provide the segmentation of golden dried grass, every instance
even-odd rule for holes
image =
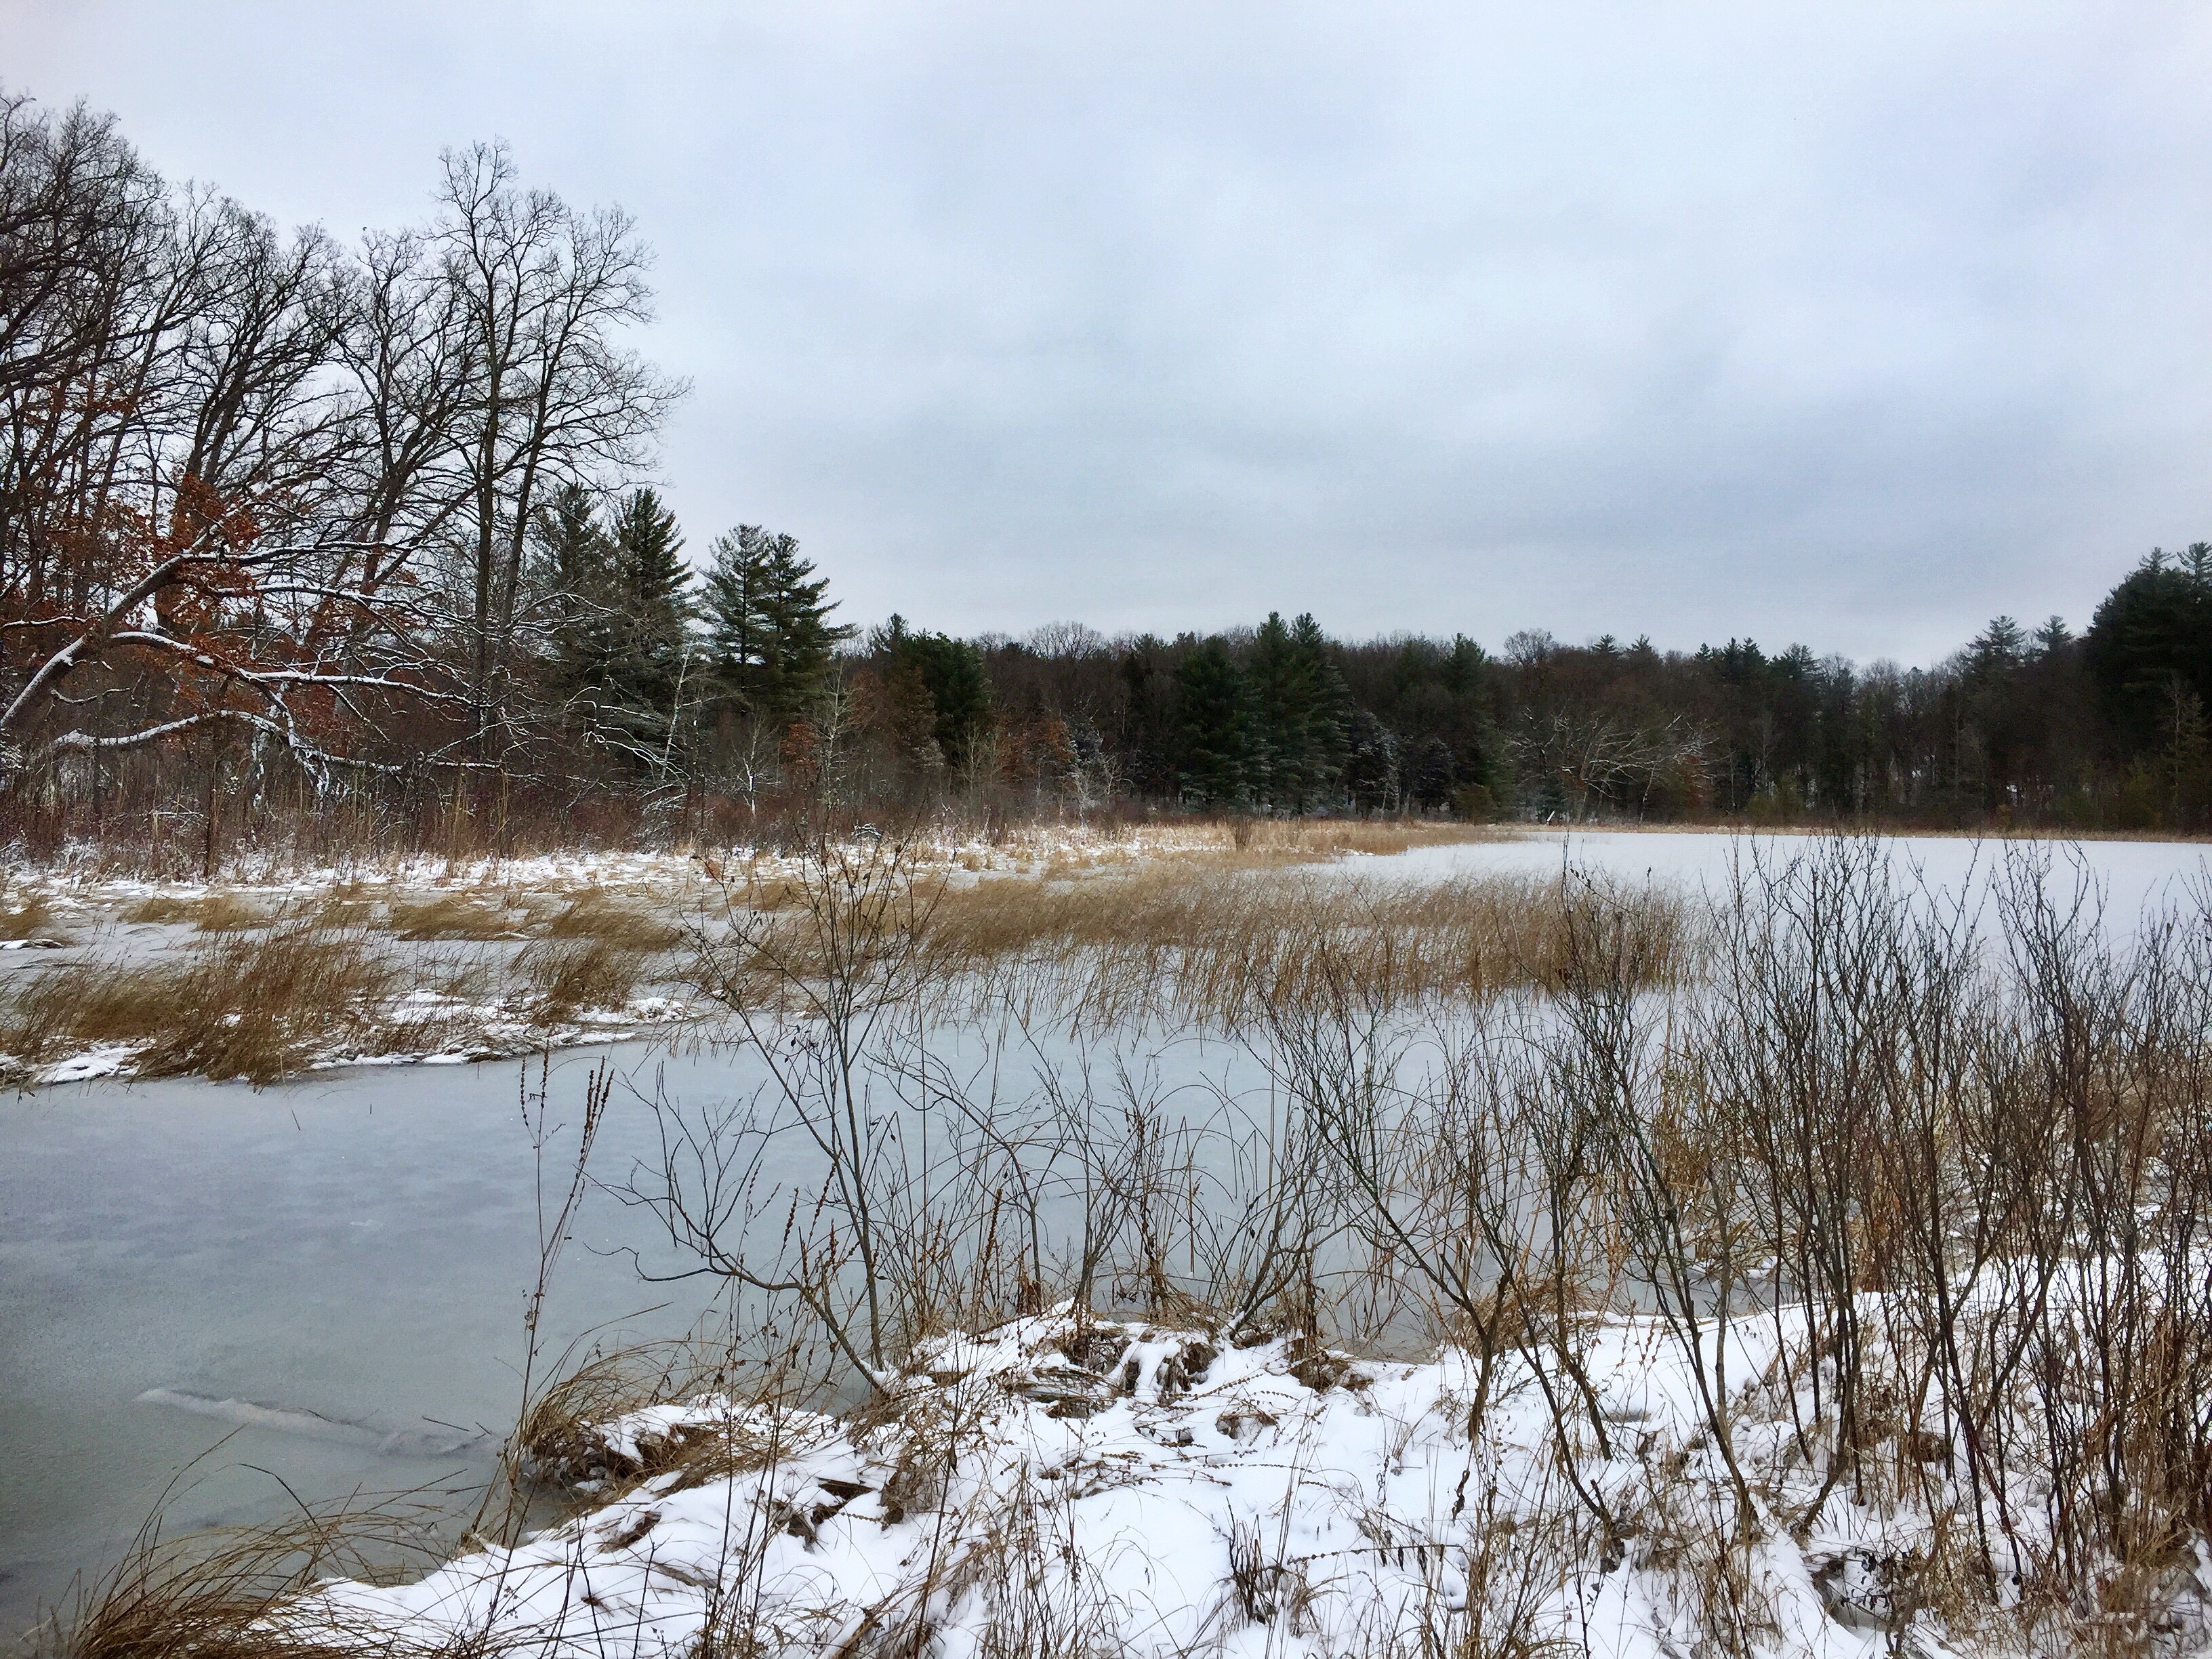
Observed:
[[[942,962],[1018,991],[1026,979],[1066,988],[1094,1019],[1171,1016],[1233,1030],[1272,1012],[1346,1000],[1378,1008],[1437,999],[1474,1002],[1512,988],[1557,989],[1567,966],[1573,918],[1594,896],[1559,878],[1465,875],[1431,883],[1355,884],[1315,874],[1224,876],[1199,871],[1113,884],[1081,884],[1040,895],[1033,915],[1000,883],[945,896],[930,917],[924,946]],[[1643,957],[1664,974],[1678,964],[1686,933],[1680,905],[1657,890],[1639,890],[1606,896],[1648,945]]]
[[[1257,869],[1330,862],[1350,855],[1389,855],[1423,847],[1515,839],[1519,832],[1511,826],[1440,820],[1245,817],[1178,818],[1135,824],[1116,820],[1081,826],[1042,826],[1012,833],[987,855],[978,847],[919,842],[910,848],[917,865],[976,870],[1018,866],[1041,871],[1049,878],[1103,868],[1167,863]]]
[[[398,938],[411,941],[487,941],[521,937],[521,932],[502,895],[464,891],[441,893],[423,900],[393,902],[389,908],[390,927]]]
[[[349,881],[325,893],[305,911],[316,925],[327,927],[352,927],[370,926],[379,921],[380,901],[369,896],[357,881]]]
[[[46,939],[58,943],[68,942],[54,926],[52,902],[46,893],[34,890],[24,893],[20,902],[11,905],[5,902],[4,883],[0,883],[0,940]]]
[[[1231,1030],[1295,1006],[1353,998],[1364,1006],[1387,1006],[1434,999],[1475,1001],[1516,988],[1556,990],[1570,969],[1577,929],[1597,909],[1633,934],[1637,960],[1655,983],[1685,968],[1691,933],[1684,902],[1664,888],[1594,885],[1588,878],[1461,875],[1434,881],[1352,881],[1315,872],[1243,871],[1212,862],[1152,864],[1066,882],[998,878],[960,887],[924,874],[909,898],[866,915],[866,926],[915,936],[912,980],[921,995],[1060,1006],[1093,1022],[1170,1018]],[[795,904],[750,921],[745,943],[702,964],[712,995],[772,1002],[792,972],[809,977],[823,949],[821,911]]]
[[[541,1024],[561,1024],[586,1011],[620,1011],[630,1001],[643,972],[644,954],[635,950],[595,938],[574,938],[541,941],[518,953],[514,968],[528,999],[531,1018]]]
[[[207,933],[236,932],[258,927],[270,920],[270,913],[226,889],[195,895],[151,895],[125,911],[124,920],[132,923],[168,925],[192,924]]]
[[[579,894],[545,927],[546,936],[552,939],[589,939],[615,947],[650,954],[673,949],[683,939],[681,929],[667,918],[653,915],[635,903],[615,898],[603,890],[593,888]]]
[[[1230,853],[1242,855],[1236,861],[1261,866],[1330,860],[1351,854],[1388,856],[1424,847],[1492,842],[1516,838],[1516,831],[1504,826],[1447,821],[1340,819],[1233,819],[1218,827]]]
[[[99,960],[69,963],[38,974],[15,993],[0,1016],[0,1042],[20,1065],[34,1066],[64,1053],[112,1043],[138,1048],[137,1069],[143,1076],[199,1074],[265,1085],[295,1071],[319,1054],[352,1048],[374,1053],[383,1032],[374,1006],[394,989],[398,972],[376,955],[362,934],[294,922],[258,935],[232,932],[214,936],[179,960],[132,968]]]
[[[602,1430],[622,1417],[656,1406],[688,1401],[724,1390],[727,1357],[696,1341],[676,1341],[598,1350],[538,1395],[527,1407],[513,1443],[531,1474],[568,1486],[592,1480],[635,1482],[684,1464],[699,1455],[698,1437],[680,1433],[641,1440],[635,1457],[611,1446]]]
[[[428,1565],[440,1556],[434,1510],[390,1508],[308,1511],[275,1525],[166,1540],[160,1534],[158,1509],[123,1559],[84,1594],[71,1619],[50,1628],[37,1650],[60,1659],[328,1659],[392,1650],[387,1634],[307,1595],[316,1583],[331,1578],[386,1579],[401,1562]],[[493,1646],[461,1638],[448,1650],[489,1656]]]

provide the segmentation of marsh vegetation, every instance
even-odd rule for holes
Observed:
[[[1809,1651],[1828,1638],[2003,1651],[2179,1652],[2203,1638],[2212,1427],[2212,933],[2201,890],[2128,927],[2106,915],[2089,866],[2032,843],[2002,848],[1972,891],[1921,883],[1881,842],[1742,845],[1728,889],[1703,897],[1582,872],[1407,886],[1207,866],[958,886],[893,842],[824,849],[775,888],[725,869],[687,923],[691,989],[758,1064],[751,1091],[702,1102],[642,1085],[614,1105],[658,1125],[629,1167],[574,1170],[566,1201],[627,1205],[665,1235],[672,1274],[711,1291],[715,1319],[680,1347],[548,1358],[470,1553],[410,1584],[322,1587],[266,1570],[227,1623],[200,1616],[246,1558],[133,1555],[75,1626],[74,1652],[295,1651],[1093,1652]],[[338,1571],[336,1528],[284,1538],[286,1570]],[[175,1640],[111,1638],[164,1596],[179,1597]],[[1176,1059],[1194,1042],[1240,1059],[1243,1072]]]

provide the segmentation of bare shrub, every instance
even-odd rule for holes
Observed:
[[[2087,893],[2014,851],[1981,911],[1916,888],[1871,844],[1838,839],[1741,866],[1711,920],[1664,895],[1581,878],[1398,889],[1176,869],[1057,885],[947,884],[893,843],[817,854],[766,902],[732,878],[721,915],[696,930],[696,976],[766,1068],[757,1093],[702,1107],[653,1098],[660,1145],[622,1194],[652,1209],[692,1263],[763,1321],[806,1326],[843,1364],[805,1383],[905,1434],[882,1497],[897,1518],[943,1507],[957,1433],[911,1411],[894,1365],[928,1336],[1067,1300],[1061,1364],[1018,1386],[1056,1419],[1083,1419],[1140,1387],[1115,1308],[1192,1333],[1191,1358],[1282,1334],[1289,1374],[1316,1389],[1351,1381],[1327,1338],[1454,1343],[1473,1359],[1449,1405],[1474,1453],[1498,1399],[1536,1403],[1559,1491],[1539,1503],[1550,1565],[1516,1574],[1517,1509],[1481,1512],[1465,1592],[1423,1628],[1373,1632],[1377,1652],[1547,1651],[1546,1598],[1571,1569],[1642,1572],[1685,1640],[1712,1653],[1772,1646],[1784,1626],[1766,1552],[1810,1534],[1841,1487],[1913,1540],[1873,1561],[1881,1605],[1848,1609],[1904,1643],[1918,1613],[2049,1638],[2152,1628],[2203,1537],[2212,1432],[2212,1286],[2203,1273],[2212,1170],[2212,945],[2203,905],[2116,943]],[[1066,1576],[1026,1554],[1056,1499],[1032,1492],[1009,1522],[1007,1567],[951,1563],[932,1592],[974,1594],[1008,1651],[1076,1650],[1111,1623],[1069,1622]],[[1170,1084],[1162,1047],[1110,1022],[1156,1016],[1231,1026],[1268,1070],[1264,1107],[1219,1082]],[[1234,1617],[1293,1627],[1304,1616],[1292,1560],[1255,1533],[1232,1540]],[[1628,1330],[1661,1346],[1680,1387],[1648,1423],[1592,1376],[1593,1354]],[[617,1370],[582,1377],[534,1431],[550,1449],[636,1383]],[[925,1644],[934,1613],[919,1601],[875,1626],[878,1650]],[[1429,1548],[1376,1522],[1379,1550]]]
[[[881,1215],[882,1177],[891,1171],[897,1126],[869,1105],[863,1078],[875,1040],[921,988],[917,933],[927,908],[904,848],[876,842],[858,849],[821,848],[807,866],[787,921],[743,909],[726,888],[725,913],[733,936],[726,942],[696,928],[696,983],[730,1012],[769,1066],[772,1081],[760,1100],[690,1117],[659,1098],[665,1154],[660,1169],[633,1182],[627,1196],[656,1213],[678,1246],[696,1254],[705,1270],[761,1296],[795,1297],[872,1390],[895,1336],[884,1290],[891,1242]],[[749,1174],[771,1142],[784,1134],[811,1146],[822,1167],[811,1219],[822,1231],[786,1226],[781,1246],[763,1254],[745,1237],[763,1200]]]

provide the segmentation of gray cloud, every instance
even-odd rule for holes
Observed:
[[[1996,610],[2075,618],[2144,547],[2212,534],[2211,150],[2212,15],[2186,8],[1289,7],[369,8],[2,5],[12,82],[112,107],[158,163],[339,232],[421,214],[438,145],[495,132],[513,140],[529,174],[577,200],[621,200],[661,251],[662,319],[647,345],[698,388],[667,436],[665,471],[696,544],[740,518],[799,533],[858,613],[978,631],[1076,615],[1107,629],[1220,624],[1310,607],[1335,630],[1650,632],[1673,645],[1734,635],[1917,659],[1954,644]]]

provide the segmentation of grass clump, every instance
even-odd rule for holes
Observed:
[[[1695,931],[1686,901],[1665,886],[1610,883],[1589,876],[1455,876],[1440,880],[1356,880],[1287,869],[1234,869],[1213,861],[1159,863],[1053,881],[1006,876],[958,884],[899,852],[836,854],[763,902],[753,880],[726,882],[726,936],[700,933],[694,982],[728,1007],[777,1006],[854,955],[901,962],[911,990],[943,1012],[1001,1006],[1074,1013],[1093,1027],[1128,1020],[1174,1020],[1237,1031],[1299,1006],[1335,1006],[1348,999],[1376,1011],[1431,1002],[1479,1002],[1516,988],[1556,992],[1574,974],[1578,939],[1598,910],[1631,941],[1641,985],[1666,984],[1687,969]]]
[[[649,954],[672,950],[682,940],[682,932],[673,922],[611,897],[600,889],[590,889],[580,895],[550,921],[545,930],[548,938],[592,939],[614,948]]]
[[[395,901],[389,908],[391,929],[400,939],[410,941],[447,940],[485,941],[518,938],[521,933],[502,900],[473,893],[444,893],[420,902]]]
[[[83,1594],[72,1618],[50,1626],[33,1651],[52,1659],[332,1659],[392,1647],[385,1635],[326,1603],[307,1604],[303,1599],[317,1583],[331,1578],[389,1579],[396,1567],[426,1565],[439,1557],[435,1512],[390,1507],[307,1511],[284,1523],[175,1539],[161,1536],[158,1509],[119,1562]]]
[[[1590,880],[1468,875],[1431,883],[1362,883],[1297,872],[1268,874],[1178,862],[1056,883],[1002,878],[959,888],[920,875],[908,900],[883,907],[870,925],[915,936],[915,983],[934,994],[1077,1008],[1091,1022],[1171,1018],[1234,1031],[1281,1011],[1352,997],[1366,1006],[1398,1006],[1437,999],[1469,1003],[1514,988],[1557,989],[1571,970],[1577,917],[1597,906],[1632,934],[1647,984],[1667,981],[1686,967],[1692,933],[1686,902],[1664,888],[1600,888]],[[737,944],[713,948],[702,965],[713,995],[766,998],[836,943],[815,905],[789,902],[767,914],[749,904]]]
[[[514,963],[534,1018],[541,1024],[560,1024],[586,1011],[623,1009],[630,1001],[643,972],[644,958],[641,952],[593,937],[544,940],[520,952]]]
[[[678,1425],[666,1434],[638,1436],[629,1444],[617,1444],[606,1431],[619,1419],[653,1407],[686,1402],[721,1392],[728,1357],[696,1342],[677,1341],[595,1351],[532,1400],[516,1431],[514,1445],[524,1468],[534,1478],[571,1486],[595,1480],[631,1483],[691,1464],[702,1455],[719,1462],[714,1447],[702,1447],[702,1441],[726,1438],[719,1431],[703,1429],[696,1435]]]
[[[373,951],[363,935],[295,922],[258,934],[230,933],[216,935],[176,962],[131,969],[102,961],[69,963],[38,975],[15,995],[0,1018],[0,1039],[18,1064],[34,1067],[68,1051],[116,1044],[137,1047],[139,1075],[241,1078],[258,1085],[278,1080],[323,1054],[373,1049],[379,1037],[376,1005],[395,990],[398,972]]]
[[[50,896],[42,891],[33,890],[24,893],[19,903],[8,904],[3,884],[0,884],[0,940],[14,941],[38,939],[59,944],[69,942],[53,926],[53,908]]]
[[[155,894],[141,900],[125,913],[124,921],[137,924],[167,925],[193,925],[204,933],[237,932],[259,927],[269,920],[268,913],[227,890],[193,895]]]

